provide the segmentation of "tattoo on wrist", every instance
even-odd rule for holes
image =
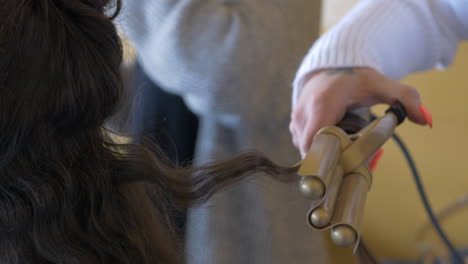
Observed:
[[[339,67],[337,68],[333,68],[326,71],[326,74],[329,75],[352,75],[356,74],[355,69],[355,67]]]

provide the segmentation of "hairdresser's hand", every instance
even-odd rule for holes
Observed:
[[[326,126],[334,125],[342,119],[347,110],[354,107],[369,106],[379,103],[391,104],[400,101],[405,107],[408,113],[408,118],[418,124],[424,125],[428,123],[421,109],[421,103],[419,94],[415,88],[390,79],[370,68],[338,68],[334,69],[328,69],[315,72],[306,76],[303,88],[291,116],[290,129],[294,144],[300,151],[303,158],[306,154],[314,137],[318,130]]]

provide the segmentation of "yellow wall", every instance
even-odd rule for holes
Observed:
[[[403,81],[419,89],[423,102],[433,115],[434,128],[422,127],[407,122],[396,130],[409,146],[420,170],[429,198],[435,209],[441,208],[468,192],[468,159],[468,44],[461,44],[455,63],[445,71],[432,71],[411,76]],[[374,183],[368,198],[363,227],[363,235],[372,251],[380,257],[405,258],[417,258],[418,252],[415,237],[416,230],[428,220],[419,197],[412,177],[403,156],[392,140],[384,146],[385,153],[374,175]],[[468,218],[468,208],[442,223],[450,238],[459,246],[468,247]],[[356,0],[325,0],[323,24],[326,29],[338,21],[347,9],[357,2]],[[332,254],[333,264],[351,263],[351,251],[337,248],[329,242]],[[433,232],[426,237],[428,242],[439,242]],[[386,107],[377,105],[374,109],[377,114],[382,114]]]
[[[468,114],[468,44],[462,44],[454,64],[447,71],[432,71],[411,76],[403,81],[419,89],[424,103],[432,113],[434,121],[434,128],[422,127],[407,122],[397,129],[409,147],[419,167],[430,201],[435,209],[442,208],[468,192]],[[419,198],[412,176],[402,155],[394,142],[391,141],[384,146],[385,153],[374,175],[374,184],[368,197],[363,226],[363,235],[372,251],[380,257],[405,258],[415,258],[419,255],[415,238],[416,230],[428,220]],[[458,246],[468,246],[468,208],[446,220],[443,225],[449,236]],[[333,259],[335,263],[349,263],[350,255],[349,250],[338,249],[330,244]],[[427,237],[426,241],[433,242],[439,241],[432,231]],[[386,107],[376,106],[374,112],[381,114]]]
[[[421,172],[425,187],[434,208],[441,208],[452,202],[468,192],[468,51],[468,44],[462,44],[457,55],[454,65],[445,71],[432,71],[411,76],[403,81],[417,88],[420,92],[424,103],[432,113],[434,121],[434,128],[422,127],[407,122],[397,129],[409,147]],[[374,184],[368,197],[363,226],[363,235],[372,251],[379,256],[406,258],[414,258],[418,256],[418,251],[415,238],[416,230],[428,219],[419,199],[414,182],[403,156],[392,140],[384,146],[385,153],[374,175]],[[443,224],[450,238],[459,246],[468,246],[468,208],[448,219]],[[333,256],[334,263],[348,263],[351,256],[350,251],[337,248],[329,243]],[[426,237],[428,242],[438,242],[437,238],[433,232]],[[373,110],[380,115],[386,107],[382,106],[377,106]]]
[[[434,122],[434,128],[421,127],[408,122],[397,130],[409,146],[420,169],[430,200],[435,208],[441,208],[468,192],[468,157],[468,45],[464,44],[460,48],[455,63],[451,68],[444,72],[434,71],[411,76],[403,81],[415,87],[421,92],[423,103],[432,111]],[[363,233],[369,242],[370,246],[378,255],[385,256],[415,257],[417,253],[414,237],[415,231],[427,218],[420,201],[411,175],[402,155],[394,143],[386,143],[384,155],[374,177],[374,184],[369,196],[365,216]],[[449,235],[458,245],[468,246],[468,210],[466,210],[443,223]],[[433,234],[429,241],[437,241]],[[381,113],[382,107],[376,107]]]
[[[425,187],[434,208],[441,208],[452,202],[468,192],[468,51],[468,44],[462,44],[454,64],[447,71],[432,71],[411,76],[403,81],[419,89],[424,103],[432,113],[434,121],[434,128],[422,127],[407,122],[397,129],[409,147],[421,172]],[[368,197],[363,226],[363,235],[372,251],[380,257],[417,258],[418,252],[415,236],[416,230],[428,220],[419,198],[412,176],[402,155],[394,142],[390,141],[384,148],[385,153],[374,175],[374,184]],[[458,246],[468,247],[468,208],[446,220],[443,225],[449,236]],[[349,263],[350,255],[349,250],[338,249],[329,242],[334,263]],[[427,237],[428,242],[438,242],[437,238],[432,231]],[[386,107],[380,106],[374,108],[375,112],[381,114]]]

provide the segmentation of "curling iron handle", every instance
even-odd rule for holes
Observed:
[[[368,108],[359,108],[354,110],[348,111],[343,118],[337,125],[339,127],[349,134],[354,134],[358,132],[369,124],[372,120],[370,113]],[[384,113],[389,113],[389,112],[393,113],[396,117],[398,121],[397,125],[399,125],[405,120],[407,116],[407,112],[403,105],[399,102],[391,105]]]
[[[396,116],[398,121],[397,125],[399,125],[405,120],[407,116],[407,112],[403,105],[399,102],[392,105],[387,109],[385,113],[393,112],[392,113]]]

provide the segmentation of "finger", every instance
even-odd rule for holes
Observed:
[[[375,154],[371,160],[369,164],[369,167],[372,172],[374,172],[379,162],[382,157],[384,152],[383,149],[379,149]]]
[[[345,110],[341,109],[336,109],[336,113],[339,115],[333,115],[334,111],[329,110],[323,105],[316,105],[316,106],[306,123],[306,125],[302,131],[301,139],[299,143],[300,145],[299,147],[302,157],[305,157],[311,145],[314,138],[318,131],[324,127],[329,126],[335,125],[344,115]]]
[[[304,108],[302,104],[297,106],[296,109],[291,112],[291,122],[290,128],[291,130],[291,127],[297,131],[300,131],[305,125],[305,119],[306,121],[305,115]]]
[[[384,103],[391,104],[398,102],[403,104],[407,112],[409,119],[414,122],[421,125],[426,125],[427,123],[423,113],[421,112],[420,107],[422,105],[419,93],[415,88],[408,85],[402,84],[396,81],[390,80],[382,83],[379,87],[378,100]]]
[[[291,114],[291,121],[289,127],[291,133],[293,138],[293,143],[299,150],[301,135],[302,135],[302,131],[306,121],[305,115],[303,109],[305,109],[301,106],[298,106]]]
[[[298,148],[299,144],[298,146],[298,142],[297,129],[295,127],[294,123],[291,121],[289,125],[289,130],[292,138],[292,142],[295,147]]]
[[[433,121],[432,116],[429,111],[425,106],[421,105],[420,106],[419,108],[421,112],[422,112],[427,123],[432,129],[433,126]]]
[[[420,107],[422,105],[419,93],[416,89],[410,86],[402,84],[401,87],[400,96],[398,100],[404,105],[408,115],[408,118],[415,123],[423,125],[427,124],[427,120],[426,120],[423,112],[421,112]]]

